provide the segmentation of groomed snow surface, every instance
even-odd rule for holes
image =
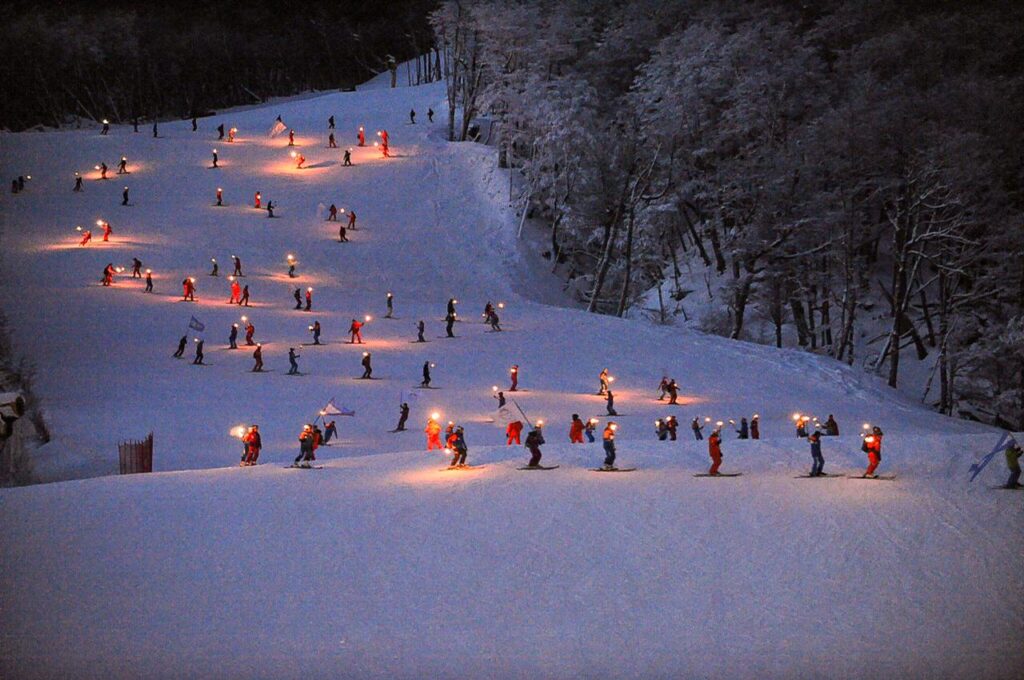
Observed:
[[[161,124],[159,138],[118,125],[104,138],[95,130],[0,136],[0,178],[32,174],[26,193],[0,195],[4,273],[0,294],[18,349],[33,358],[55,440],[38,454],[43,479],[92,478],[0,491],[0,677],[943,677],[1018,677],[1024,667],[1021,545],[1024,493],[991,489],[1005,477],[1001,455],[971,484],[966,468],[995,444],[1000,433],[928,412],[861,374],[821,358],[579,312],[560,296],[560,286],[528,244],[516,240],[517,218],[507,209],[507,182],[488,148],[444,142],[443,84],[302,98],[202,119],[195,134],[187,121]],[[794,437],[789,414],[836,415],[845,437],[824,440],[826,471],[851,475],[864,469],[856,433],[864,421],[886,430],[881,471],[897,480],[794,479],[811,465],[806,443]],[[560,469],[521,472],[525,450],[502,446],[490,386],[506,387],[512,363],[522,369],[517,404],[548,423],[544,462]],[[600,444],[566,444],[569,415],[603,416],[596,375],[606,366],[615,377],[620,466],[640,468],[632,473],[599,474]],[[724,470],[745,473],[732,479],[694,478],[708,466],[706,443],[691,441],[690,418],[738,419],[760,413],[762,441],[735,441],[726,428]],[[317,453],[324,470],[288,470],[300,429],[331,396],[357,416],[338,419],[340,442]],[[443,455],[423,452],[423,423],[433,409],[465,426],[474,470],[448,472]],[[326,118],[334,114],[339,146],[353,146],[357,126],[390,131],[393,158],[355,147],[351,169],[326,144]],[[115,477],[118,441],[155,432],[155,474]],[[244,312],[254,320],[270,373],[253,375],[251,352],[224,350],[229,326]],[[169,357],[192,315],[206,324],[206,367]],[[123,275],[111,289],[98,285],[105,264],[129,267],[133,256],[157,273],[154,296]],[[241,447],[229,428],[259,422],[265,445],[259,468],[236,468]],[[227,305],[231,254],[240,255],[255,306],[247,310]],[[295,170],[283,138],[266,135],[278,113],[295,131],[307,169]],[[343,245],[325,214],[330,203],[357,211],[359,227]],[[78,247],[74,226],[110,221],[113,241]],[[656,442],[652,420],[671,412],[680,419],[680,442]],[[671,408],[654,398],[662,373],[681,382],[681,406]],[[487,301],[502,302],[503,333],[486,333],[478,315]],[[447,298],[459,299],[458,339],[441,339]],[[364,346],[343,344],[349,321],[367,314]],[[314,312],[293,311],[291,292],[313,286]],[[402,397],[411,401],[410,432],[392,434]],[[373,352],[375,382],[356,381],[362,351]],[[314,318],[322,323],[324,347],[302,347]],[[197,278],[197,303],[179,302],[183,277]],[[251,205],[256,190],[278,207],[274,221]],[[302,376],[286,376],[289,346],[299,348]],[[438,390],[414,390],[429,359]],[[237,142],[216,141],[213,127],[239,127]],[[387,291],[394,292],[396,321],[382,319]],[[298,258],[298,280],[285,276],[287,253]],[[421,317],[431,344],[411,344]],[[75,170],[85,175],[85,192],[71,193]],[[221,278],[207,277],[211,256],[219,261]],[[114,180],[95,180],[102,159]],[[216,187],[223,188],[226,207],[213,207]],[[132,174],[113,175],[123,154]],[[132,206],[118,205],[127,184]],[[221,168],[208,169],[215,147]]]

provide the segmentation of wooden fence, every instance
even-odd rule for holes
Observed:
[[[148,473],[152,472],[153,452],[153,433],[151,432],[143,441],[131,440],[118,444],[119,454],[120,474]]]

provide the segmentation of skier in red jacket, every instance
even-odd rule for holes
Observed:
[[[364,344],[361,335],[361,328],[363,323],[353,318],[350,328],[350,339],[349,344]]]
[[[229,300],[229,304],[240,304],[241,290],[240,284],[233,276],[229,277],[231,281],[231,295]]]
[[[708,473],[710,475],[719,475],[718,471],[722,461],[722,454],[720,444],[721,440],[720,429],[722,428],[718,427],[710,434],[708,439],[709,453],[712,463]]]
[[[517,391],[518,379],[518,365],[514,364],[510,369],[511,386],[509,391]]]
[[[194,294],[195,290],[195,286],[193,278],[187,278],[182,281],[183,289],[183,300],[195,301]]]
[[[862,451],[867,453],[869,461],[868,467],[862,477],[869,478],[877,478],[875,471],[880,463],[881,459],[881,450],[883,433],[879,427],[875,425],[872,429],[871,433],[864,438],[862,445]]]
[[[583,443],[584,425],[578,414],[573,414],[569,434],[571,443]]]
[[[521,432],[523,428],[523,423],[518,420],[509,423],[506,430],[507,440],[507,445],[511,445],[514,443],[517,445],[521,445]]]

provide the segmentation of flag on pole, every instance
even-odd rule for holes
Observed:
[[[287,128],[284,123],[278,120],[271,129],[269,135],[272,138],[277,136],[284,132]]]
[[[998,453],[1002,452],[1009,448],[1016,441],[1018,444],[1024,440],[1024,433],[1014,433],[1004,432],[1002,436],[990,453],[985,456],[978,462],[971,465],[968,473],[972,473],[969,481],[973,481]]]
[[[323,415],[344,415],[343,412],[334,405],[333,401],[329,401],[322,411]]]
[[[206,326],[193,316],[191,316],[188,326],[189,329],[195,330],[198,332],[203,332]]]

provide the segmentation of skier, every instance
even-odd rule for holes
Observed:
[[[306,159],[301,153],[296,156],[296,169],[303,169],[303,166]]]
[[[703,440],[702,430],[703,426],[695,416],[691,423],[691,427],[695,437],[697,441]]]
[[[229,304],[240,304],[241,287],[237,280],[233,277],[231,277],[231,295],[229,300]]]
[[[254,352],[253,357],[255,361],[254,366],[251,372],[262,372],[263,368],[262,352],[261,348],[261,344],[257,344]]]
[[[117,174],[129,174],[127,170],[127,160],[125,156],[122,156],[119,162],[118,167]]]
[[[313,335],[313,345],[321,345],[320,340],[321,328],[320,324],[317,319],[310,328]]]
[[[305,304],[304,311],[311,312],[312,300],[312,287],[307,287],[305,295]]]
[[[824,461],[821,449],[821,431],[817,429],[809,435],[808,440],[813,461],[811,471],[808,476],[814,477],[824,475],[823,471]]]
[[[433,121],[434,110],[433,112],[432,108],[428,108],[428,121],[431,122]]]
[[[218,168],[218,153],[216,149],[215,148],[212,152],[212,168]]]
[[[99,168],[101,175],[101,179],[107,179],[106,174],[108,170],[108,166],[104,163],[106,162],[101,162]]]
[[[141,268],[143,263],[137,258],[133,257],[132,274],[132,278],[142,278]]]
[[[617,427],[615,421],[609,421],[603,432],[603,447],[606,455],[603,466],[603,470],[615,470],[614,464],[616,456],[615,438]]]
[[[287,375],[297,375],[299,372],[297,361],[300,355],[296,354],[294,347],[289,348],[288,358],[290,364],[290,368]]]
[[[584,433],[587,438],[589,443],[595,443],[595,435],[594,435],[598,421],[596,418],[592,418],[587,421],[584,429]]]
[[[261,209],[261,192],[257,191],[254,195],[254,209]]]
[[[146,280],[146,284],[144,292],[149,293],[153,293],[153,281],[152,274],[151,270],[147,270],[145,280]]]
[[[193,132],[197,131],[198,128],[197,124],[197,120],[195,116],[193,116],[191,120],[192,130]]]
[[[300,448],[300,452],[293,462],[293,466],[307,468],[311,467],[311,462],[314,458],[314,434],[312,424],[306,424],[299,436]]]
[[[187,335],[183,335],[179,341],[178,346],[176,351],[173,355],[174,358],[182,358],[187,342]]]
[[[428,421],[424,431],[427,437],[427,450],[429,451],[435,448],[440,449],[444,448],[440,440],[441,425],[432,417]]]
[[[747,418],[741,418],[739,429],[736,431],[739,439],[749,439],[749,430]]]
[[[129,189],[126,185],[122,193],[122,199],[121,206],[129,206]]]
[[[757,440],[759,439],[759,417],[756,413],[750,420],[750,435],[752,439]]]
[[[108,263],[104,269],[102,275],[101,282],[104,287],[108,287],[112,285],[115,271],[112,263]]]
[[[219,275],[219,264],[215,258],[211,258],[212,268],[209,276],[218,277]]]
[[[499,324],[499,318],[496,312],[492,310],[487,318],[487,321],[491,327],[492,331],[499,332],[502,330]]]
[[[669,397],[669,404],[672,405],[678,404],[678,385],[674,379],[670,379],[667,384],[666,387]]]
[[[227,141],[232,144],[235,140],[235,136],[237,132],[237,128],[233,127],[228,130],[228,137]]]
[[[246,346],[252,346],[256,344],[254,341],[254,334],[255,330],[254,326],[251,322],[247,322],[246,329]]]
[[[862,477],[867,478],[876,478],[875,470],[876,470],[881,461],[881,450],[883,433],[878,426],[874,426],[870,434],[863,439],[862,446],[862,451],[868,454],[869,464]]]
[[[1006,462],[1010,475],[1004,487],[1010,489],[1020,488],[1022,485],[1020,484],[1021,468],[1019,460],[1022,454],[1022,448],[1017,444],[1011,444],[1005,451]]]
[[[338,210],[336,206],[332,203],[329,208],[329,215],[326,221],[337,221]]]
[[[102,229],[103,233],[102,242],[109,242],[109,237],[112,232],[112,228],[109,223],[105,221],[101,221],[100,225]]]
[[[328,143],[328,147],[331,148],[337,148],[337,146],[334,133],[333,132],[329,134]]]
[[[407,402],[403,402],[400,407],[400,416],[399,421],[394,431],[405,431],[405,426],[408,419],[409,413],[409,406]]]
[[[677,439],[677,432],[678,422],[675,417],[670,415],[665,420],[665,424],[668,431],[670,440],[675,442]]]
[[[193,363],[195,365],[202,365],[203,363],[204,354],[203,350],[204,346],[204,340],[197,338],[195,340],[196,344],[195,355]]]
[[[229,349],[237,349],[238,324],[234,323],[231,327],[231,330],[229,334]]]
[[[75,172],[75,184],[73,190],[75,192],[81,192],[83,189],[83,180],[79,172]]]
[[[253,424],[250,428],[248,433],[242,439],[246,449],[246,454],[242,465],[247,466],[251,466],[256,465],[262,447],[261,438],[257,425]]]
[[[507,441],[507,445],[511,446],[514,442],[517,445],[521,445],[521,432],[523,428],[523,423],[517,419],[509,423],[506,429]]]
[[[344,151],[343,162],[343,166],[352,166],[351,157],[351,149],[347,149]]]
[[[193,278],[187,278],[182,281],[183,287],[183,301],[187,300],[195,302],[194,294],[195,292],[195,286]]]
[[[239,306],[244,306],[249,307],[249,301],[250,297],[249,286],[245,285],[242,290],[241,297],[239,301]]]
[[[839,436],[839,427],[832,414],[829,414],[828,418],[824,426],[825,430],[824,434],[827,436]]]
[[[572,444],[583,443],[584,424],[581,420],[578,414],[572,414],[572,419],[569,434],[570,441]]]
[[[426,342],[424,335],[425,329],[425,325],[423,320],[419,320],[417,327],[417,342],[421,343]]]
[[[139,124],[139,119],[136,115],[133,119],[133,132],[138,134],[139,130],[138,128]]]
[[[363,357],[361,363],[364,369],[361,379],[372,379],[372,373],[371,354],[368,352],[364,352]]]
[[[386,296],[386,310],[385,318],[393,318],[393,294],[389,291]]]
[[[663,375],[659,383],[659,395],[658,400],[662,401],[667,393],[668,381],[668,377]]]
[[[331,115],[328,119],[328,127],[331,131],[335,129],[335,120],[333,115]]]
[[[449,313],[446,317],[446,333],[448,338],[454,338],[453,328],[456,318],[454,313]]]
[[[233,276],[239,277],[243,277],[241,262],[239,257],[235,255],[232,255],[231,258],[233,262],[234,270]]]
[[[354,230],[356,229],[356,214],[354,211],[350,210],[348,214],[348,221],[347,228]]]
[[[323,443],[325,446],[328,445],[330,440],[337,437],[337,431],[336,422],[333,420],[326,424],[324,431],[323,439]]]
[[[301,290],[302,289],[296,288],[293,293],[293,296],[296,302],[294,309],[297,310],[301,310],[302,307]]]
[[[709,455],[712,461],[708,474],[713,476],[719,474],[718,471],[722,461],[721,442],[720,427],[714,430],[710,435],[708,439]]]
[[[604,397],[607,393],[609,388],[609,373],[607,367],[600,372],[599,377],[599,395]]]
[[[225,132],[225,128],[223,123],[222,123],[217,126],[218,137],[218,141],[223,140]]]
[[[289,132],[289,139],[288,146],[295,146],[295,132],[292,128]]]
[[[511,382],[510,391],[517,391],[518,379],[518,365],[514,364],[510,370],[510,378]]]
[[[806,438],[808,433],[807,434],[806,425],[808,421],[807,417],[798,417],[796,421],[796,436],[799,438]]]
[[[606,406],[607,411],[606,412],[608,416],[616,416],[618,415],[614,407],[614,395],[612,391],[608,390],[606,395],[606,399],[607,403]]]
[[[447,303],[447,314],[454,316],[456,315],[456,308],[457,300],[453,298],[450,298]]]
[[[429,388],[431,382],[430,365],[430,361],[425,361],[423,365],[422,373],[423,379],[421,382],[421,387]]]
[[[108,121],[105,118],[102,123],[101,135],[108,135],[110,130],[110,126]]]
[[[659,441],[663,441],[667,440],[668,436],[668,428],[665,419],[658,419],[655,421],[656,435]]]
[[[410,109],[410,118],[411,124],[415,124],[415,119],[416,113],[414,109]]]
[[[358,146],[363,147],[365,146],[365,134],[363,126],[359,126],[357,137],[358,139]]]
[[[268,214],[268,218],[275,218],[274,211],[274,205],[272,200],[268,200],[267,207],[266,207]]]
[[[505,406],[506,400],[502,391],[497,391],[494,396],[498,401],[498,407],[499,409]]]
[[[350,333],[350,339],[349,344],[364,344],[361,335],[361,328],[363,324],[356,319],[352,319],[349,331]]]
[[[153,138],[158,138],[158,124],[155,120],[152,127],[152,134]]]
[[[466,460],[468,449],[465,440],[463,427],[458,426],[453,434],[449,439],[449,447],[454,451],[454,455],[450,467],[466,467]]]
[[[296,261],[289,255],[288,262],[289,266],[287,274],[289,278],[297,278],[296,269]]]
[[[89,242],[90,242],[92,237],[91,230],[84,230],[82,238],[80,242],[80,246],[85,246]]]
[[[539,422],[527,435],[525,446],[531,452],[531,457],[527,465],[529,467],[539,467],[542,455],[540,448],[545,442],[542,432],[542,426]]]

